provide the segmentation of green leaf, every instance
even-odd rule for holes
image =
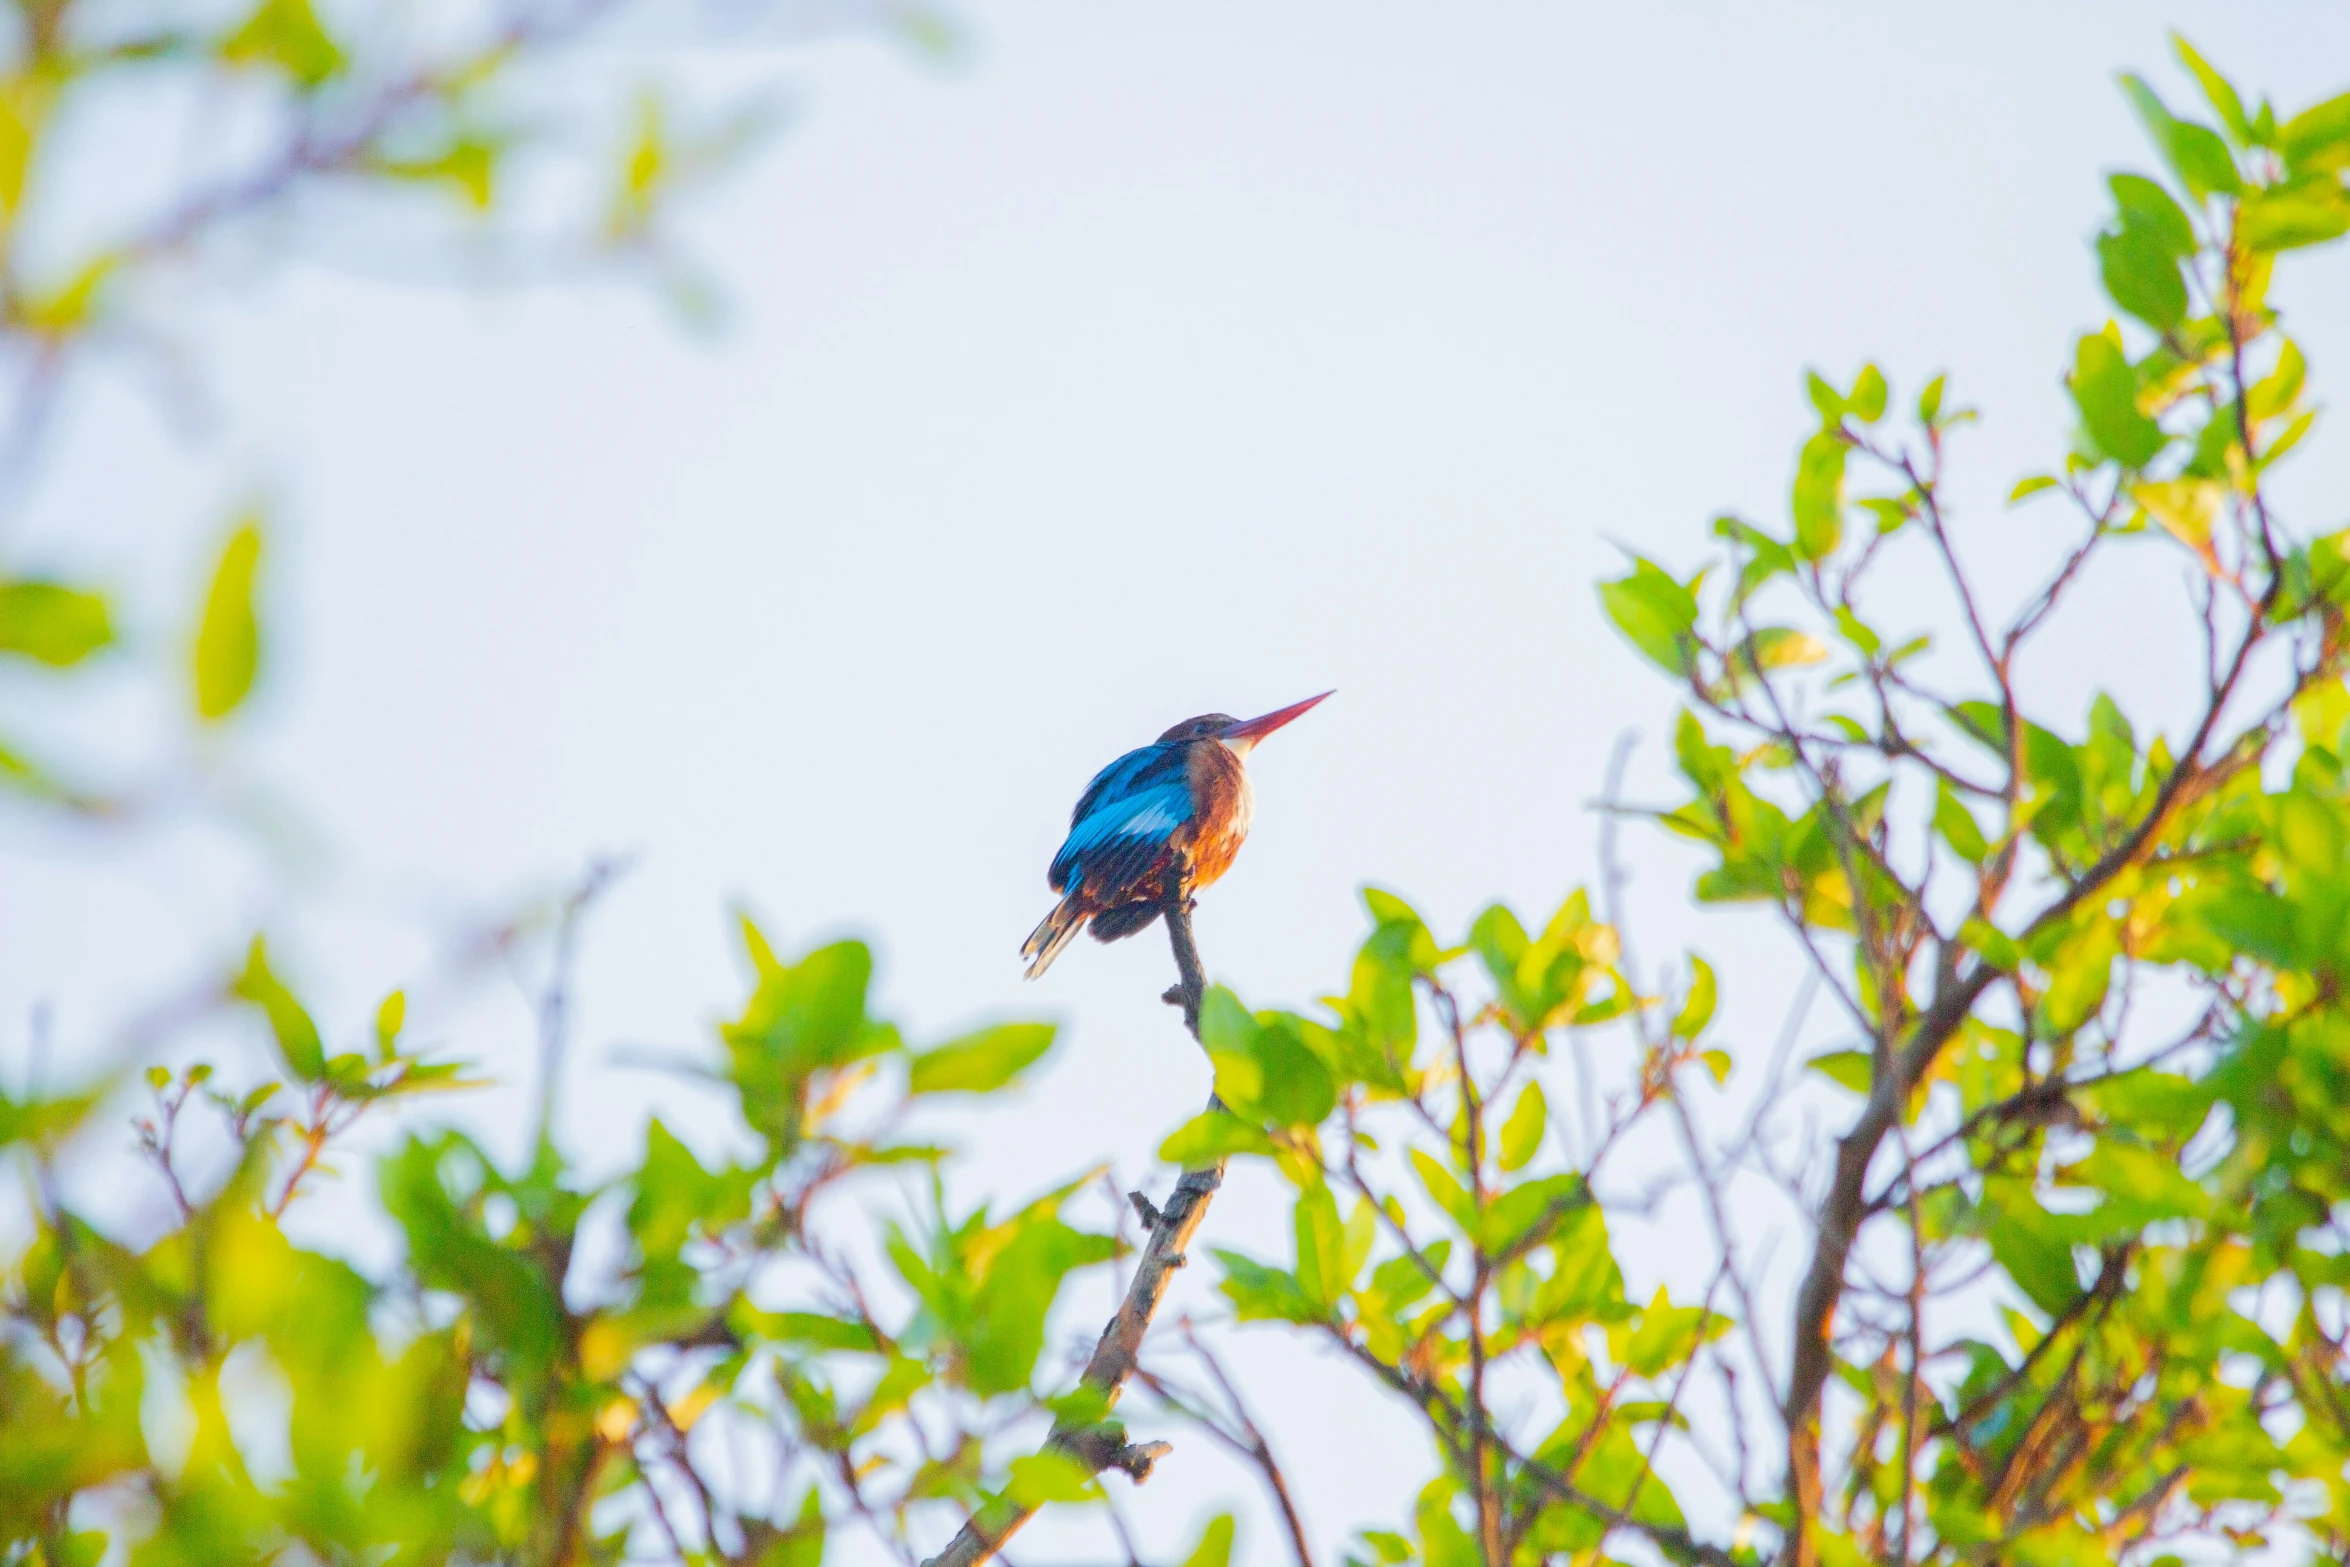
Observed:
[[[2241,177],[2224,141],[2208,127],[2175,118],[2146,84],[2133,74],[2121,78],[2124,91],[2165,160],[2198,200],[2215,194],[2234,195],[2241,189]]]
[[[2096,241],[2103,284],[2109,297],[2123,310],[2161,331],[2176,327],[2184,320],[2188,303],[2186,286],[2177,261],[2154,235],[2135,225],[2125,225],[2121,230],[2100,235]]]
[[[391,1061],[405,1021],[405,996],[403,990],[394,990],[388,994],[379,1006],[375,1021],[375,1033],[378,1057],[382,1061]]]
[[[1540,1082],[1529,1082],[1522,1091],[1502,1127],[1499,1140],[1499,1161],[1503,1171],[1515,1171],[1527,1165],[1538,1152],[1546,1127],[1546,1101]]]
[[[1841,538],[1843,486],[1847,447],[1837,435],[1824,432],[1809,439],[1802,449],[1792,490],[1792,507],[1795,525],[1795,553],[1804,561],[1817,562],[1833,554]]]
[[[1012,1459],[1006,1497],[1022,1506],[1031,1508],[1050,1503],[1079,1503],[1097,1499],[1100,1490],[1084,1464],[1069,1454],[1050,1449]]]
[[[2306,363],[2298,346],[2289,339],[2281,344],[2276,366],[2272,372],[2251,387],[2246,394],[2245,407],[2251,419],[2265,421],[2290,413],[2300,394],[2306,374]]]
[[[1689,991],[1680,1012],[1672,1024],[1672,1036],[1679,1040],[1694,1041],[1710,1021],[1715,1011],[1717,991],[1714,971],[1702,957],[1691,956],[1692,977]]]
[[[1229,1567],[1234,1536],[1234,1520],[1230,1514],[1219,1514],[1206,1525],[1199,1540],[1184,1560],[1182,1567]]]
[[[1874,423],[1882,418],[1887,404],[1888,388],[1882,372],[1873,364],[1865,364],[1855,382],[1848,402],[1852,413],[1864,423]]]
[[[2031,496],[2058,486],[2059,481],[2053,477],[2045,474],[2029,476],[2018,481],[2008,496],[2008,504],[2012,506]]]
[[[1979,865],[1989,856],[1990,847],[1973,815],[1957,797],[1946,781],[1937,780],[1934,820],[1935,829],[1955,853],[1970,863]]]
[[[1917,405],[1917,414],[1919,423],[1930,426],[1937,421],[1945,392],[1946,377],[1938,375],[1929,381],[1920,393]]]
[[[2011,937],[1979,918],[1969,918],[1961,924],[1960,938],[1966,947],[1977,953],[1994,968],[2002,972],[2015,973],[2021,966],[2023,955]]]
[[[1238,1253],[1217,1248],[1214,1253],[1225,1272],[1218,1289],[1231,1301],[1238,1321],[1276,1321],[1310,1324],[1327,1320],[1328,1305],[1309,1297],[1295,1276],[1280,1269],[1267,1266]]]
[[[1310,1300],[1326,1310],[1345,1294],[1352,1281],[1345,1264],[1347,1249],[1345,1229],[1340,1220],[1334,1198],[1326,1184],[1312,1184],[1301,1190],[1292,1214],[1299,1290]]]
[[[2105,454],[2128,468],[2142,468],[2162,450],[2166,439],[2159,425],[2139,409],[2137,375],[2123,354],[2117,336],[2109,332],[2086,334],[2078,342],[2070,388],[2090,440]]]
[[[1450,1217],[1466,1235],[1477,1234],[1477,1206],[1473,1198],[1444,1166],[1422,1149],[1414,1148],[1409,1151],[1409,1160],[1423,1187],[1439,1209]]]
[[[990,1093],[1001,1090],[1048,1051],[1054,1039],[1054,1026],[1040,1023],[1011,1023],[988,1028],[911,1057],[909,1065],[909,1092],[917,1095],[953,1092]]]
[[[2350,194],[2333,174],[2301,177],[2285,185],[2248,190],[2239,207],[2237,234],[2242,243],[2253,251],[2271,253],[2331,242],[2350,230]]]
[[[1589,1193],[1578,1175],[1556,1175],[1531,1181],[1502,1193],[1481,1214],[1475,1232],[1480,1249],[1488,1258],[1518,1254],[1547,1240],[1573,1212],[1591,1203]]]
[[[197,714],[208,723],[222,720],[238,709],[252,688],[259,667],[260,633],[254,605],[254,581],[263,543],[258,519],[247,517],[231,535],[219,559],[211,581],[193,649],[193,681]]]
[[[231,64],[264,64],[274,66],[309,89],[321,86],[346,66],[344,53],[321,24],[309,0],[264,0],[242,25],[220,43],[220,59]]]
[[[1674,1307],[1662,1286],[1643,1311],[1620,1351],[1623,1363],[1639,1376],[1652,1377],[1687,1360],[1705,1342],[1726,1333],[1730,1325],[1725,1315],[1699,1307]]]
[[[2323,102],[2293,117],[2281,129],[2277,139],[2292,172],[2297,176],[2310,173],[2334,173],[2350,167],[2350,92]]]
[[[257,936],[251,944],[245,969],[233,985],[231,994],[258,1007],[265,1014],[281,1056],[292,1074],[303,1081],[315,1081],[325,1075],[326,1064],[320,1034],[305,1009],[269,968],[264,941]]]
[[[1186,1168],[1201,1167],[1235,1154],[1252,1154],[1270,1157],[1276,1152],[1273,1143],[1258,1126],[1223,1111],[1208,1111],[1190,1120],[1169,1136],[1157,1151],[1159,1159]]]
[[[2109,176],[2108,184],[2124,225],[2147,235],[2170,257],[2181,260],[2194,254],[2198,247],[2192,223],[2171,193],[2157,182],[2138,175],[2122,173]]]
[[[1338,1079],[1322,1056],[1306,1044],[1304,1020],[1272,1011],[1253,1018],[1228,988],[1211,986],[1202,1004],[1200,1036],[1215,1067],[1217,1096],[1237,1114],[1263,1124],[1317,1126],[1337,1106]]]
[[[56,668],[70,667],[114,641],[108,603],[97,594],[48,581],[22,580],[0,583],[0,654],[15,654]]]
[[[2128,493],[2160,526],[2208,562],[2214,560],[2212,537],[2223,497],[2223,486],[2214,480],[2179,479],[2166,481],[2147,481],[2128,486]]]
[[[1764,671],[1793,667],[1808,667],[1824,662],[1829,655],[1826,645],[1806,633],[1783,627],[1764,627],[1756,630],[1747,645],[1748,656],[1756,668]]]
[[[1870,1054],[1859,1050],[1848,1049],[1825,1053],[1808,1061],[1806,1067],[1842,1087],[1864,1095],[1869,1092],[1873,1078],[1873,1068]]]
[[[2239,96],[2231,84],[2203,59],[2182,34],[2173,33],[2171,39],[2175,53],[2196,79],[2207,101],[2218,115],[2229,136],[2240,145],[2249,144],[2253,139],[2250,125]]]
[[[1693,593],[1654,564],[1642,557],[1634,557],[1634,570],[1626,577],[1600,583],[1599,591],[1605,611],[1630,643],[1652,662],[1672,674],[1684,675],[1693,667],[1695,647],[1693,634],[1697,611]]]
[[[1983,1232],[1994,1259],[2032,1302],[2052,1317],[2063,1312],[2081,1292],[2070,1244],[2058,1231],[2065,1218],[2047,1211],[2035,1198],[2027,1182],[1997,1177],[1986,1180],[1982,1212]]]

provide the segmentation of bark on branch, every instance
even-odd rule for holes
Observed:
[[[1105,1409],[1114,1405],[1136,1368],[1143,1339],[1222,1180],[1226,1161],[1185,1169],[1165,1205],[1148,1211],[1150,1229],[1125,1300],[1104,1329],[1081,1380],[1099,1392]],[[1113,1423],[1075,1424],[1058,1423],[1045,1445],[1070,1457],[1095,1475],[1116,1467],[1139,1484],[1169,1448],[1166,1443],[1127,1444],[1122,1429]],[[991,1560],[1037,1509],[999,1497],[981,1508],[925,1567],[976,1567]],[[1191,926],[1188,900],[1179,888],[1172,891],[1163,912],[1180,981],[1164,998],[1181,1007],[1188,1030],[1197,1038],[1205,981]]]

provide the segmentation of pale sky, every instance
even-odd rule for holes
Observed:
[[[1595,867],[1593,799],[1617,734],[1646,735],[1634,779],[1657,795],[1671,696],[1602,623],[1591,586],[1627,545],[1694,566],[1722,508],[1780,524],[1812,366],[1841,380],[1875,357],[1905,399],[1938,370],[1987,418],[1957,446],[1962,546],[1996,585],[2028,582],[2067,524],[1997,505],[2015,478],[2061,458],[2071,335],[2103,321],[2087,240],[2107,210],[2103,173],[2151,161],[2112,77],[2136,67],[2183,105],[2163,33],[2178,24],[2242,87],[2292,108],[2350,85],[2350,10],[2310,5],[1645,6],[1036,0],[970,9],[971,52],[943,69],[871,41],[828,45],[780,66],[797,100],[792,125],[687,226],[734,305],[715,340],[690,337],[647,295],[614,285],[468,294],[306,264],[237,290],[197,343],[221,416],[192,436],[120,383],[81,399],[31,535],[134,586],[153,611],[188,600],[217,518],[257,487],[277,498],[271,588],[282,670],[254,718],[260,778],[305,809],[339,857],[316,885],[290,893],[211,840],[176,832],[70,842],[0,819],[0,1060],[19,1064],[29,1006],[53,1003],[61,1053],[94,1055],[132,1013],[266,924],[323,1015],[354,1023],[458,926],[613,850],[640,856],[583,947],[578,1060],[565,1122],[592,1162],[611,1160],[656,1105],[708,1149],[723,1135],[706,1097],[607,1059],[622,1044],[699,1049],[742,985],[723,911],[739,899],[791,948],[846,929],[878,941],[882,1005],[926,1038],[1001,1015],[1059,1018],[1064,1041],[1017,1111],[975,1130],[960,1189],[1014,1201],[1100,1160],[1132,1177],[1208,1083],[1169,1008],[1164,942],[1074,946],[1041,984],[1021,982],[1018,943],[1049,904],[1043,869],[1092,770],[1194,712],[1254,713],[1335,685],[1339,695],[1256,752],[1256,834],[1198,923],[1210,972],[1257,1005],[1303,1006],[1343,985],[1366,880],[1400,891],[1449,934],[1496,896],[1537,920]],[[1320,1543],[1397,1518],[1429,1459],[1398,1413],[1303,1347],[1265,1329],[1240,1342]],[[2068,723],[2099,687],[2148,696],[2193,673],[2192,648],[2141,634],[2148,606],[2178,600],[2180,561],[2149,543],[2087,593],[2032,675]],[[1760,920],[1687,910],[1688,857],[1632,832],[1642,955],[1706,949],[1724,974],[1724,1042],[1752,1062],[1780,1024],[1796,956]],[[511,1143],[527,1093],[527,1017],[493,985],[419,1019],[513,1084],[454,1112]],[[2323,398],[2350,359],[2350,263],[2287,260],[2278,286]],[[1169,1553],[1217,1500],[1258,1507],[1245,1479],[1195,1435],[1133,1507]],[[2323,424],[2285,499],[2303,532],[2344,526],[2344,442]],[[1285,1254],[1287,1219],[1254,1175],[1230,1185],[1204,1239]],[[1023,1561],[1099,1554],[1098,1535],[1038,1529]],[[1637,1294],[1675,1268],[1654,1240],[1626,1256]]]

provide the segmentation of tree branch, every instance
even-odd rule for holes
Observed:
[[[1184,1170],[1167,1202],[1156,1212],[1125,1300],[1104,1329],[1080,1380],[1100,1394],[1104,1410],[1113,1406],[1134,1372],[1146,1333],[1224,1176],[1224,1159]],[[1169,1448],[1164,1443],[1128,1444],[1120,1427],[1110,1422],[1083,1423],[1058,1421],[1045,1446],[1078,1460],[1091,1474],[1118,1467],[1139,1484]],[[975,1567],[993,1560],[1008,1539],[1035,1514],[1036,1508],[998,1495],[972,1516],[945,1549],[924,1567]],[[1164,999],[1182,1008],[1187,1028],[1197,1040],[1205,981],[1190,921],[1189,899],[1180,887],[1170,888],[1163,912],[1180,980]],[[1209,1108],[1221,1107],[1211,1093]]]

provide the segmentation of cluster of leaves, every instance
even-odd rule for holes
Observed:
[[[0,521],[29,504],[60,395],[97,361],[156,362],[184,381],[184,299],[168,286],[234,237],[287,221],[330,194],[345,218],[376,211],[395,223],[454,215],[453,246],[475,263],[538,271],[585,261],[653,277],[684,310],[707,313],[713,299],[669,239],[664,216],[747,145],[764,120],[749,108],[690,127],[649,88],[620,115],[547,104],[554,66],[630,9],[629,0],[525,0],[449,10],[429,22],[394,4],[318,8],[309,0],[256,0],[249,6],[106,7],[84,0],[23,0],[0,18]],[[0,557],[0,665],[59,684],[72,673],[171,641],[123,624],[120,577],[70,553],[18,541]],[[151,781],[97,775],[25,713],[0,723],[0,790],[44,806],[119,817],[157,790]],[[197,650],[193,707],[206,726],[226,718],[253,684],[256,642],[235,634],[261,552],[257,521],[236,524],[216,574]],[[108,136],[182,172],[127,211],[120,191],[93,202],[81,148]],[[909,11],[905,30],[935,41],[939,25]],[[173,121],[181,111],[210,117],[210,130]]]
[[[317,1025],[256,949],[230,994],[265,1021],[285,1075],[226,1093],[206,1066],[153,1074],[141,1141],[175,1206],[171,1223],[145,1244],[125,1243],[54,1198],[53,1160],[107,1096],[0,1105],[0,1136],[34,1175],[33,1234],[9,1263],[0,1311],[0,1553],[50,1567],[98,1561],[119,1540],[137,1562],[315,1559],[323,1561],[611,1561],[633,1542],[682,1560],[806,1564],[821,1560],[827,1531],[862,1523],[903,1553],[910,1528],[978,1506],[991,1443],[1052,1412],[1032,1390],[1055,1297],[1072,1273],[1110,1258],[1114,1239],[1071,1222],[1069,1186],[1006,1213],[949,1214],[940,1193],[941,1148],[907,1138],[920,1106],[1002,1092],[1050,1048],[1049,1027],[1009,1023],[919,1051],[867,1011],[868,951],[845,941],[786,964],[745,924],[755,983],[711,1080],[740,1105],[748,1159],[707,1164],[656,1119],[638,1161],[610,1182],[583,1184],[544,1137],[523,1169],[507,1171],[474,1139],[451,1130],[414,1135],[383,1160],[376,1185],[407,1262],[384,1281],[288,1238],[284,1222],[331,1140],[375,1103],[462,1082],[405,1045],[398,994],[381,1007],[368,1049],[329,1053]],[[1026,1454],[993,1470],[998,1489],[1031,1503],[1098,1495],[1090,1473],[1064,1458]],[[216,1111],[227,1145],[209,1184],[188,1177],[181,1133],[191,1104]],[[931,1195],[888,1229],[881,1259],[840,1249],[868,1212],[909,1194],[908,1174]]]
[[[1444,949],[1403,901],[1376,890],[1366,895],[1374,926],[1329,1022],[1287,1012],[1249,1013],[1227,990],[1211,990],[1201,1020],[1223,1106],[1179,1130],[1162,1154],[1188,1160],[1215,1151],[1267,1158],[1293,1188],[1294,1255],[1286,1266],[1222,1250],[1223,1289],[1240,1321],[1279,1321],[1312,1331],[1425,1417],[1444,1466],[1418,1497],[1407,1534],[1373,1528],[1361,1536],[1360,1561],[1381,1564],[1583,1560],[1625,1527],[1680,1555],[1701,1552],[1657,1459],[1687,1422],[1686,1393],[1703,1357],[1736,1321],[1723,1278],[1697,1300],[1628,1296],[1596,1189],[1609,1162],[1649,1120],[1674,1115],[1683,1081],[1715,1082],[1729,1062],[1700,1043],[1715,1004],[1710,971],[1698,964],[1674,1015],[1636,993],[1619,966],[1617,938],[1578,892],[1533,936],[1506,906],[1485,910],[1460,947]],[[1638,1057],[1628,1085],[1578,1136],[1545,1095],[1557,1039],[1630,1019]]]
[[[2162,176],[2119,175],[2096,260],[2120,319],[2074,345],[2074,447],[2013,492],[2022,520],[2075,515],[2042,586],[2002,616],[1961,561],[1943,464],[1967,415],[1932,381],[1902,416],[1873,366],[1842,388],[1816,377],[1785,524],[1719,519],[1729,569],[1684,579],[1645,559],[1600,591],[1607,614],[1684,694],[1673,752],[1687,795],[1650,813],[1706,856],[1696,895],[1774,915],[1839,1007],[1840,1043],[1791,1080],[1773,1070],[1727,1136],[1711,969],[1645,994],[1610,923],[1577,893],[1536,933],[1498,906],[1446,948],[1404,902],[1378,891],[1348,985],[1319,1015],[1251,1010],[1219,988],[1199,1008],[1220,1106],[1178,1128],[1160,1153],[1192,1170],[1257,1158],[1287,1185],[1293,1245],[1278,1259],[1217,1253],[1232,1315],[1319,1340],[1425,1423],[1438,1467],[1407,1512],[1355,1537],[1362,1567],[1603,1563],[1628,1539],[1672,1561],[2152,1563],[2264,1542],[2350,1552],[2350,684],[2350,534],[2294,529],[2272,506],[2270,476],[2313,426],[2304,362],[2270,300],[2276,258],[2350,232],[2350,96],[2289,116],[2254,107],[2182,44],[2210,124],[2125,83],[2162,157]],[[662,1559],[811,1567],[860,1530],[903,1561],[960,1516],[1102,1502],[1104,1388],[1059,1379],[1044,1352],[1064,1285],[1118,1247],[1075,1217],[1082,1181],[1007,1212],[952,1205],[923,1106],[1003,1091],[1049,1047],[1048,1029],[1013,1024],[919,1051],[869,1011],[870,955],[846,942],[785,962],[746,924],[753,989],[707,1075],[741,1117],[733,1149],[707,1159],[656,1121],[621,1174],[584,1180],[543,1128],[519,1170],[452,1130],[413,1135],[382,1163],[376,1190],[405,1262],[376,1279],[286,1233],[339,1135],[382,1102],[462,1082],[407,1043],[399,998],[338,1050],[256,945],[221,994],[263,1023],[283,1071],[232,1092],[203,1066],[153,1075],[138,1137],[171,1210],[155,1233],[125,1239],[63,1201],[58,1164],[109,1094],[0,1100],[0,1142],[25,1169],[27,1234],[0,1271],[0,1560],[35,1563]],[[458,71],[348,142],[381,89],[306,4],[269,0],[229,30],[151,48],[77,38],[62,6],[37,7],[9,113],[94,71],[151,59],[268,75],[334,173],[495,191],[496,146],[462,152],[474,76]],[[2194,586],[2177,619],[2206,671],[2180,734],[2142,733],[2109,696],[2068,720],[2024,680],[2025,658],[2112,551],[2175,547]],[[213,724],[238,710],[258,668],[255,528],[225,549],[194,644],[193,712]],[[1666,1145],[1714,1243],[1697,1290],[1631,1290],[1616,1249],[1649,1200],[1628,1186]],[[32,574],[0,584],[0,651],[63,670],[109,644],[112,611],[98,594]],[[1872,586],[1923,566],[1949,586],[1956,651],[1882,623]],[[1141,1380],[1257,1463],[1310,1555],[1268,1444],[1218,1370],[1223,1419],[1154,1370]],[[72,316],[21,285],[11,249],[0,332],[76,334],[127,263],[98,269]],[[1741,1242],[1773,1202],[1809,1247],[1784,1279]],[[85,798],[3,753],[0,774],[57,800]],[[1198,1543],[1192,1567],[1223,1567],[1235,1536],[1223,1518]],[[1842,1132],[1822,1148],[1794,1128],[1826,1103]],[[191,1177],[191,1110],[218,1152]]]
[[[2140,80],[2123,84],[2163,159],[2162,177],[2113,176],[2114,218],[2095,246],[2107,293],[2128,319],[2079,338],[2069,383],[2081,424],[2062,468],[2014,487],[2029,519],[2063,501],[2080,529],[2041,588],[2000,621],[1958,556],[1944,488],[1945,445],[1966,417],[1933,381],[1903,423],[1873,366],[1845,390],[1813,378],[1819,430],[1802,448],[1785,532],[1726,516],[1727,581],[1683,580],[1644,560],[1602,594],[1624,634],[1688,693],[1674,748],[1690,797],[1657,818],[1710,853],[1697,896],[1773,909],[1838,996],[1856,1043],[1812,1064],[1861,1101],[1829,1163],[1792,1340],[1774,1368],[1789,1492],[1769,1509],[1793,1560],[2147,1561],[2181,1541],[2350,1540],[2341,1142],[2350,1028],[2341,993],[2350,801],[2343,772],[2348,533],[2296,536],[2269,498],[2273,472],[2312,427],[2302,351],[2282,332],[2269,285],[2279,256],[2350,232],[2350,96],[2288,118],[2256,108],[2181,41],[2216,125],[2177,116]],[[2181,736],[2141,735],[2109,696],[2075,726],[2037,707],[2020,661],[2101,557],[2148,533],[2185,548],[2195,585],[2176,622],[2207,670]],[[1948,584],[1963,652],[1949,660],[1872,622],[1866,599],[1883,570],[1924,568]],[[1981,1332],[1987,1290],[2005,1331]]]

